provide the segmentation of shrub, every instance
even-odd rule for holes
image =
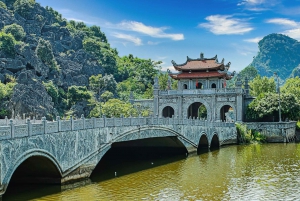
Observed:
[[[58,103],[59,93],[58,88],[54,85],[52,81],[48,82],[43,82],[43,86],[44,85],[46,89],[48,94],[52,97],[52,102],[53,100],[54,104],[57,104]]]
[[[12,34],[7,34],[3,32],[0,32],[0,50],[1,50],[9,57],[14,57],[15,55],[15,46],[16,42]]]
[[[1,1],[0,2],[0,8],[7,9],[7,7],[5,3]]]
[[[50,66],[51,69],[56,70],[57,70],[58,72],[59,68],[54,58],[53,52],[52,51],[52,47],[49,41],[45,40],[41,38],[38,43],[36,50],[36,53],[39,58],[46,64]]]
[[[27,18],[31,15],[32,12],[31,12],[34,7],[35,3],[35,0],[17,0],[14,4],[13,3],[14,7],[15,12],[16,12],[22,16],[22,17]]]
[[[13,35],[15,39],[15,40],[19,41],[23,39],[26,35],[25,31],[24,30],[21,25],[15,24],[10,24],[12,25],[8,25],[3,28],[3,30],[6,34],[10,34],[9,33]]]

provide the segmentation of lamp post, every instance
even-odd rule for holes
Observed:
[[[279,101],[279,122],[283,121],[281,119],[281,105],[280,94],[279,79],[279,78],[276,72],[274,72],[274,76],[276,77],[277,81],[277,89],[279,96],[278,103]]]

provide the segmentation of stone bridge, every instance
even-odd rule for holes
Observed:
[[[40,123],[34,123],[28,119],[26,124],[15,125],[11,119],[6,126],[0,126],[0,196],[5,193],[13,175],[20,175],[17,170],[20,165],[25,164],[34,169],[37,166],[46,168],[49,176],[37,171],[34,177],[38,177],[38,181],[54,183],[64,183],[70,181],[89,177],[94,169],[101,159],[114,143],[152,138],[173,137],[177,138],[186,148],[187,153],[193,151],[202,146],[210,147],[213,144],[219,146],[226,144],[232,144],[237,142],[237,133],[234,123],[200,121],[199,119],[190,119],[168,118],[151,117],[145,118],[141,117],[133,118],[95,118],[87,119],[83,118],[74,120],[71,116],[71,120],[61,120],[57,117],[56,121],[50,122],[43,118]],[[60,175],[58,180],[53,179],[52,174]],[[23,177],[26,181],[30,180],[30,174]]]

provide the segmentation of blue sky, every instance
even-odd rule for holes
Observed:
[[[61,13],[65,19],[71,20],[82,21],[89,25],[98,25],[106,35],[110,44],[113,48],[117,48],[120,56],[131,54],[141,58],[150,59],[163,62],[162,66],[164,71],[168,68],[172,69],[171,59],[178,63],[184,63],[187,55],[191,58],[199,58],[201,52],[203,52],[205,57],[212,57],[217,54],[220,61],[223,57],[226,63],[231,62],[231,71],[235,70],[239,71],[250,64],[253,58],[258,52],[258,41],[263,37],[272,33],[282,33],[300,41],[300,0],[35,0],[43,6],[49,6]]]

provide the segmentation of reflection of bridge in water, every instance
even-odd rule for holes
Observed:
[[[186,152],[192,152],[202,147],[209,147],[235,143],[237,142],[237,135],[234,123],[216,122],[203,121],[196,119],[166,118],[151,117],[145,118],[96,118],[86,119],[82,117],[81,119],[59,120],[48,123],[44,117],[41,123],[33,123],[28,119],[26,124],[17,125],[13,124],[12,120],[5,126],[0,126],[0,151],[1,155],[0,174],[0,193],[4,194],[13,176],[20,182],[35,182],[60,183],[89,177],[96,166],[108,150],[116,143],[136,140],[169,138],[177,141],[173,143],[179,145],[186,147]]]

